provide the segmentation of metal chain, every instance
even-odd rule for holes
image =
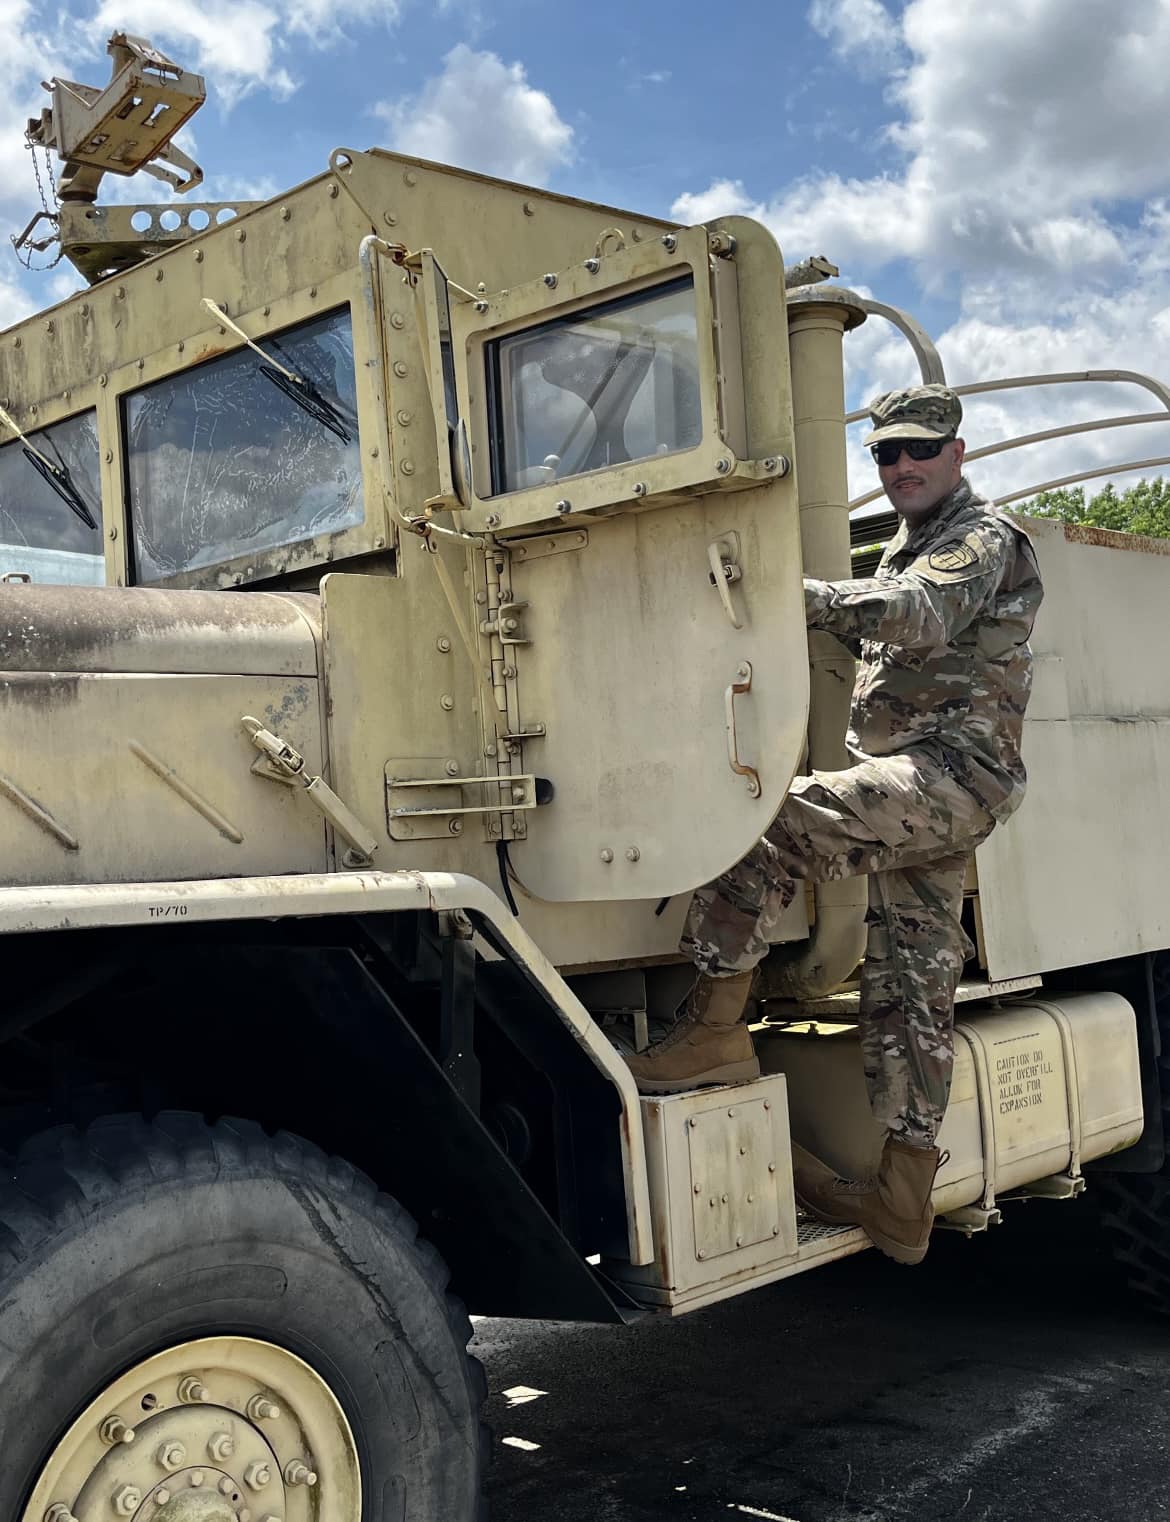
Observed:
[[[59,206],[59,198],[50,149],[44,148],[45,164],[53,197],[53,204],[51,208],[43,184],[35,145],[29,144],[36,183],[43,211],[55,222]],[[33,251],[31,247],[23,254],[20,249],[16,250],[17,256],[24,268],[34,272],[46,272],[53,269],[62,259],[64,251],[60,245],[54,258],[48,264],[33,266]]]

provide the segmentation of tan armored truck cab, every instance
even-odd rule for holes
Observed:
[[[384,153],[338,150],[323,176],[263,205],[186,209],[169,233],[153,208],[98,207],[100,175],[124,165],[99,128],[190,104],[202,83],[136,40],[117,38],[108,90],[57,91],[32,140],[71,156],[73,194],[54,226],[92,287],[0,336],[0,945],[6,950],[0,1142],[12,1156],[0,1184],[0,1407],[6,1434],[0,1510],[22,1522],[469,1519],[479,1514],[482,1388],[463,1311],[610,1321],[690,1309],[862,1250],[865,1237],[803,1218],[792,1196],[793,1139],[845,1170],[865,1170],[879,1141],[863,1097],[853,977],[863,945],[864,883],[830,884],[792,905],[761,973],[754,1033],[765,1076],[750,1084],[640,1100],[622,1056],[661,1032],[688,985],[676,943],[691,891],[737,861],[770,823],[797,769],[841,765],[852,662],[840,645],[805,630],[801,577],[851,574],[842,356],[848,330],[877,315],[907,330],[925,379],[943,377],[930,341],[903,315],[827,282],[825,260],[788,270],[767,230],[739,217],[688,229]],[[942,1223],[972,1234],[999,1224],[1005,1198],[1108,1197],[1147,1298],[1170,1288],[1159,1033],[1167,992],[1166,665],[1170,561],[1162,545],[1031,522],[1046,583],[1026,744],[1030,799],[972,861],[963,916],[979,949],[960,990],[956,1072],[935,1199]]]

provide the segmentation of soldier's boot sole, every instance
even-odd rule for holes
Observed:
[[[676,1093],[709,1086],[745,1083],[761,1077],[758,1059],[754,1058],[748,1060],[720,1065],[701,1072],[670,1079],[653,1079],[637,1076],[636,1081],[640,1093],[650,1094]]]
[[[915,1265],[921,1262],[927,1254],[929,1239],[911,1244],[899,1240],[884,1233],[870,1223],[863,1228],[870,1241],[886,1256],[897,1263],[905,1265]]]
[[[840,1226],[854,1226],[863,1230],[873,1245],[893,1261],[906,1265],[921,1263],[927,1252],[929,1240],[902,1241],[884,1231],[870,1219],[870,1211],[851,1210],[843,1204],[840,1208],[820,1203],[817,1199],[802,1192],[799,1187],[794,1187],[794,1194],[798,1204],[806,1211],[824,1224]],[[915,1231],[920,1230],[919,1223],[914,1222]]]

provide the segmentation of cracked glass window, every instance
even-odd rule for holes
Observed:
[[[30,448],[19,439],[0,447],[0,575],[23,572],[36,584],[99,585],[106,581],[102,529],[98,444],[95,414],[92,410],[28,434]]]
[[[249,348],[235,352],[132,393],[123,401],[129,492],[137,583],[149,583],[348,528],[361,522],[364,516],[351,319],[346,309],[258,341],[275,363],[268,366]]]

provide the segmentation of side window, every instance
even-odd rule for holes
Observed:
[[[19,439],[0,447],[0,574],[25,573],[36,583],[100,586],[106,579],[103,544],[98,445],[95,414],[92,410],[28,434],[31,450]]]
[[[695,447],[702,437],[693,277],[688,277],[523,330],[496,341],[490,349],[494,491],[505,493],[630,461]]]
[[[161,381],[123,398],[123,411],[136,582],[146,584],[358,525],[364,516],[358,433],[352,328],[348,308],[259,341],[280,365],[305,382],[299,387],[246,348]]]

